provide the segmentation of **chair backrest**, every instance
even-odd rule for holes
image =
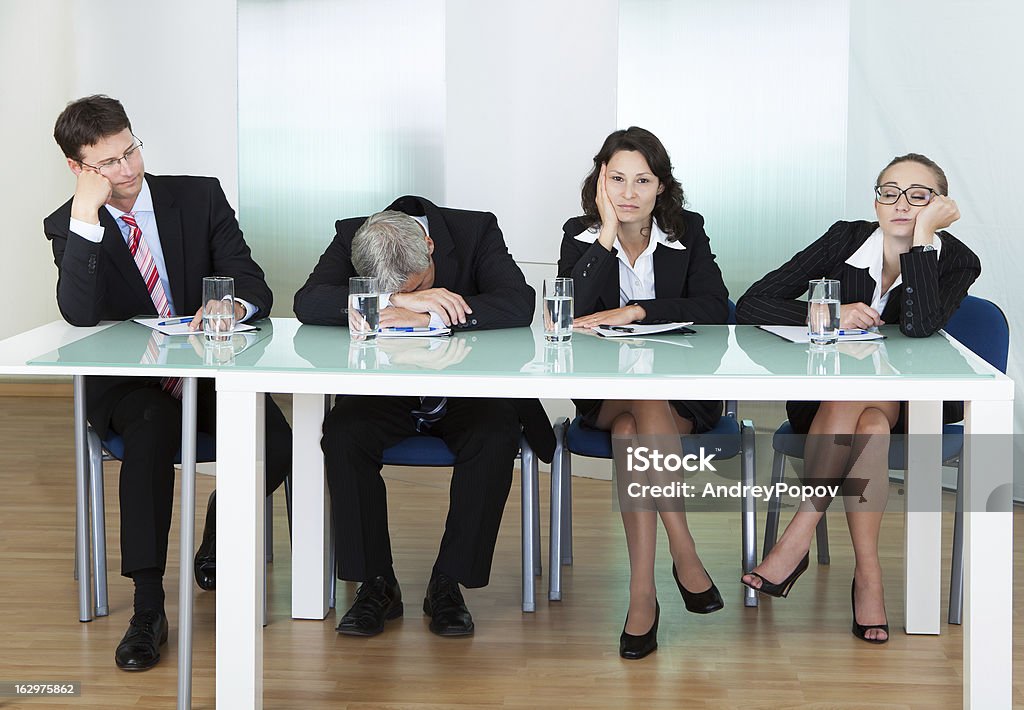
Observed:
[[[945,328],[947,333],[1002,372],[1006,373],[1009,347],[1009,327],[1006,317],[997,305],[983,298],[968,295],[964,299],[959,308],[950,319]]]

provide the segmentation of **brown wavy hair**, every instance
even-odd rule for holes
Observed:
[[[602,165],[607,163],[615,153],[623,150],[639,152],[645,159],[652,172],[659,180],[664,189],[656,198],[652,215],[671,242],[678,240],[685,231],[683,212],[685,197],[681,184],[674,178],[669,154],[660,140],[648,130],[635,126],[615,131],[606,138],[600,150],[593,158],[594,166],[582,183],[581,204],[584,212],[583,223],[588,229],[600,225],[600,216],[596,205],[597,183]]]

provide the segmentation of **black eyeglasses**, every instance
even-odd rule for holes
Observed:
[[[127,150],[123,154],[120,158],[111,159],[95,165],[91,165],[82,161],[77,161],[83,166],[88,167],[102,173],[118,168],[122,161],[127,163],[134,158],[140,155],[138,152],[143,146],[143,142],[133,135],[136,142]]]
[[[901,196],[905,196],[909,206],[925,206],[931,201],[932,197],[938,195],[936,191],[928,187],[918,185],[914,185],[904,190],[900,190],[896,185],[876,185],[874,189],[876,195],[876,199],[880,204],[891,205],[899,201]]]

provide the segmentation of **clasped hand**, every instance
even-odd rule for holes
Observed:
[[[420,314],[437,313],[447,327],[456,324],[465,324],[467,315],[473,312],[463,297],[444,288],[431,288],[418,291],[402,293],[393,293],[390,298],[391,306],[407,313]],[[413,324],[403,323],[394,323],[394,325],[427,325],[429,321],[429,315],[427,321]],[[391,308],[383,310],[381,316],[382,326],[385,322],[385,315]],[[405,318],[407,314],[401,314],[396,311],[396,316]]]

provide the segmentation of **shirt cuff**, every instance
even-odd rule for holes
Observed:
[[[380,293],[378,297],[379,299],[379,309],[382,310],[392,305],[390,300],[393,292],[387,292],[385,293]]]
[[[246,312],[244,316],[241,320],[241,322],[245,322],[252,318],[259,310],[257,307],[243,299],[235,297],[235,301],[242,304],[245,308]]]
[[[105,230],[101,224],[90,224],[72,217],[69,226],[70,231],[93,243],[100,243],[103,238]]]
[[[433,312],[429,312],[430,317],[429,328],[435,328],[442,329],[447,327],[441,317],[441,316]]]

